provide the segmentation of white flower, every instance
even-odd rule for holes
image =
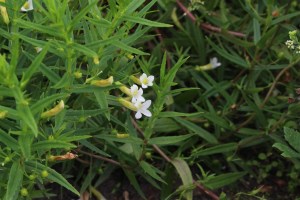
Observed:
[[[290,49],[294,49],[295,48],[294,41],[291,40],[287,40],[285,43],[288,48]]]
[[[33,1],[32,0],[28,0],[21,8],[21,11],[26,12],[32,10],[33,10]]]
[[[221,66],[221,65],[220,61],[219,63],[216,57],[214,57],[210,59],[210,64],[212,69],[216,68],[220,66]]]
[[[202,66],[197,66],[196,65],[195,70],[200,71],[205,71],[214,69],[222,65],[221,64],[220,61],[219,63],[216,57],[214,57],[210,59],[210,63],[207,64]]]
[[[148,117],[151,117],[152,115],[152,113],[147,109],[149,108],[151,104],[151,100],[147,100],[147,101],[143,103],[139,102],[137,102],[133,105],[136,107],[137,111],[135,115],[136,120],[137,119],[140,119],[142,116],[142,114]]]
[[[151,75],[147,77],[147,76],[144,72],[140,77],[140,81],[142,85],[142,88],[147,88],[148,86],[152,86],[153,84],[154,76]]]
[[[130,89],[131,94],[132,98],[132,103],[140,102],[144,102],[145,100],[143,96],[142,97],[143,93],[143,89],[141,88],[139,89],[137,85],[133,84]]]
[[[35,47],[36,52],[39,53],[44,49],[40,47]]]

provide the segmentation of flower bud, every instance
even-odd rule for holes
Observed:
[[[22,188],[20,191],[21,196],[26,197],[24,196],[28,196],[28,190],[26,188]]]
[[[125,107],[133,111],[137,111],[137,109],[135,105],[129,101],[126,100],[122,98],[119,98],[118,100],[120,104],[121,104]]]
[[[131,90],[127,87],[124,85],[123,85],[118,88],[125,94],[129,96],[131,96]]]
[[[34,180],[36,179],[36,175],[35,174],[31,174],[30,176],[29,174],[29,180],[33,181]]]
[[[129,136],[129,134],[119,133],[116,134],[117,138],[128,138]]]
[[[133,82],[139,85],[142,85],[141,81],[140,80],[140,79],[133,75],[131,75],[130,78]]]
[[[62,99],[55,107],[48,111],[46,111],[41,114],[41,118],[48,118],[56,115],[64,109],[64,102]]]
[[[94,56],[93,58],[93,62],[98,65],[99,63],[99,57],[98,56]]]
[[[49,174],[47,170],[43,170],[41,173],[41,175],[44,179],[45,178],[49,176]]]
[[[82,77],[82,73],[79,71],[77,71],[73,73],[74,77],[77,79],[83,78]]]
[[[106,87],[112,85],[112,84],[114,80],[113,81],[113,76],[108,77],[110,78],[99,80],[93,80],[91,81],[91,85],[94,85],[100,87]]]
[[[51,161],[55,161],[70,160],[74,159],[79,156],[76,154],[70,153],[72,152],[67,152],[66,154],[62,155],[55,156],[51,155],[48,157],[48,160]]]
[[[130,60],[131,60],[135,57],[131,54],[126,54],[125,56]]]
[[[36,53],[40,53],[43,49],[44,48],[38,47],[34,47],[34,48],[36,51]]]
[[[4,119],[7,115],[8,112],[6,111],[0,111],[0,119]]]
[[[2,16],[3,20],[5,24],[9,24],[10,20],[9,22],[9,18],[7,12],[6,7],[2,6],[0,6],[0,12]],[[5,2],[5,0],[0,0],[0,2],[6,3]]]

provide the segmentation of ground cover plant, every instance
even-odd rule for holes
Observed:
[[[299,133],[299,64],[300,58],[299,31],[299,6],[297,1],[276,1],[272,0],[227,2],[223,0],[200,1],[158,0],[52,0],[16,1],[0,0],[0,199],[10,200],[19,199],[243,199],[299,199],[300,142]]]

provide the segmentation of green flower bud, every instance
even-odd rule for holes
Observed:
[[[26,188],[22,188],[20,191],[21,196],[25,197],[28,196],[28,190]]]
[[[44,178],[48,177],[49,174],[47,170],[43,170],[41,173],[42,178]]]
[[[91,81],[91,85],[94,85],[100,87],[106,87],[112,85],[112,84],[114,80],[113,81],[113,76],[110,76],[109,78],[101,80],[93,80]]]

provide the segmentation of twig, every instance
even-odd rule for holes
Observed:
[[[81,153],[95,158],[111,163],[115,165],[121,166],[121,164],[117,161],[98,155],[95,155],[91,153],[89,153],[79,149],[75,150]]]
[[[211,191],[207,189],[199,183],[193,179],[193,183],[197,186],[196,187],[206,194],[212,198],[212,200],[219,200],[219,198],[216,194]],[[171,163],[172,161],[172,159],[165,154],[157,145],[153,144],[152,145],[152,146],[156,151],[159,154],[168,162]],[[144,133],[143,132],[136,122],[132,117],[131,120],[134,126],[143,137],[144,137]]]
[[[214,193],[204,188],[201,184],[194,180],[193,181],[193,182],[197,188],[203,191],[204,192],[214,200],[219,200],[219,197]]]
[[[176,0],[177,5],[178,5],[183,12],[194,22],[196,22],[196,17],[179,1],[181,0]],[[209,31],[221,33],[222,31],[222,29],[218,27],[216,27],[208,23],[201,23],[200,26],[203,29],[207,31]],[[242,37],[242,38],[246,37],[246,34],[238,32],[232,31],[224,31],[227,33],[234,36],[238,37]]]

